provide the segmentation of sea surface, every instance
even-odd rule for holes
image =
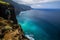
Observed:
[[[20,24],[25,34],[25,36],[26,36],[31,40],[60,40],[60,10],[56,9],[50,9],[46,10],[48,9],[42,10],[37,9],[33,9],[31,10],[22,12],[18,15],[17,16],[18,23]]]

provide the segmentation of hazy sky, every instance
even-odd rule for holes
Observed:
[[[48,2],[55,1],[60,1],[60,0],[13,0],[19,3],[27,4],[31,4],[40,3]]]
[[[45,2],[48,2],[60,1],[60,0],[13,0],[16,2],[21,4],[25,4],[31,6],[33,8],[60,8],[59,3],[60,5],[60,3],[56,2],[58,3],[52,3],[48,4],[48,3],[46,5]],[[44,3],[44,4],[41,5],[41,3]]]

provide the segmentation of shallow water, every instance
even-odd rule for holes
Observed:
[[[28,10],[30,11],[25,11],[20,13],[17,17],[18,23],[21,24],[23,30],[25,34],[32,36],[35,40],[60,40],[60,11],[58,10]]]

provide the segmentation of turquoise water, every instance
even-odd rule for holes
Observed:
[[[59,40],[60,26],[60,12],[56,10],[55,12],[55,10],[51,11],[50,9],[50,11],[46,10],[47,11],[43,10],[28,10],[30,11],[25,11],[20,13],[17,17],[18,23],[21,24],[23,30],[25,34],[29,35],[33,35],[31,36],[36,40]]]

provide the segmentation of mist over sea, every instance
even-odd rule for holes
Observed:
[[[18,15],[17,16],[18,23],[21,24],[23,30],[26,35],[26,36],[30,38],[30,40],[60,40],[60,9],[47,9],[49,10],[45,9],[41,10],[43,9],[35,9],[31,10],[22,12]]]

